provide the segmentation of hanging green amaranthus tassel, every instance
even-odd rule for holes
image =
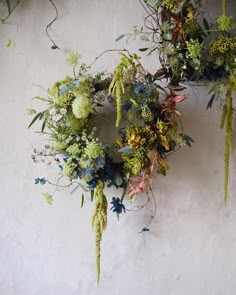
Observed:
[[[232,86],[230,82],[229,81],[226,95],[226,99],[223,113],[222,115],[221,128],[225,128],[226,133],[225,142],[225,151],[224,160],[225,164],[224,169],[225,176],[224,177],[224,199],[225,205],[227,204],[228,194],[229,173],[230,153],[232,145],[233,127],[233,116],[232,95]]]
[[[104,182],[100,181],[99,181],[96,187],[94,192],[95,204],[94,213],[92,217],[92,226],[95,234],[96,252],[96,265],[97,281],[97,285],[99,285],[100,275],[100,265],[101,247],[101,243],[103,231],[106,229],[107,225],[107,206],[108,206],[106,197],[103,191],[104,189]]]
[[[120,62],[115,69],[113,74],[113,78],[111,83],[109,87],[109,93],[115,96],[116,98],[116,106],[117,110],[116,127],[118,128],[120,124],[120,122],[122,118],[122,104],[125,91],[124,83],[124,77],[125,73],[129,70],[133,70],[132,74],[134,77],[136,73],[136,69],[137,65],[134,62],[140,58],[135,54],[134,54],[130,56],[126,56],[125,54],[121,54],[122,56]]]

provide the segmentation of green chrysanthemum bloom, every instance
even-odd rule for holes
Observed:
[[[68,147],[66,151],[72,156],[79,156],[81,154],[81,150],[78,144],[75,143],[73,144],[72,145]]]
[[[98,143],[94,142],[92,142],[88,144],[85,150],[85,154],[91,159],[95,159],[100,156],[103,156],[104,152],[103,153],[102,145]]]
[[[221,16],[217,19],[218,27],[219,29],[223,31],[228,31],[234,29],[236,25],[236,23],[233,19],[232,16]]]
[[[73,100],[72,109],[73,113],[77,119],[84,119],[88,117],[89,115],[93,110],[93,106],[90,99],[88,97],[79,95],[79,97],[78,95],[74,101]]]
[[[63,169],[62,171],[63,175],[68,177],[71,178],[76,178],[77,174],[75,170],[75,164],[72,163],[68,161],[69,162],[67,162],[63,165]]]
[[[200,65],[200,59],[202,54],[203,48],[203,44],[199,43],[199,41],[198,40],[190,39],[191,40],[187,41],[186,42],[188,53],[188,58],[190,58],[195,65],[198,66]]]

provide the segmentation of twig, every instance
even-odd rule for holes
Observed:
[[[46,32],[47,36],[53,44],[51,47],[51,49],[60,49],[56,44],[52,38],[50,36],[48,30],[53,23],[57,20],[58,16],[58,10],[56,6],[52,0],[49,0],[50,4],[51,3],[55,10],[56,14],[56,15],[52,21],[46,26]]]
[[[126,49],[109,49],[107,50],[106,50],[100,54],[96,57],[95,56],[95,60],[88,66],[90,67],[101,57],[106,53],[109,52],[126,52],[130,55],[129,51]]]
[[[32,84],[32,85],[40,88],[44,91],[47,92],[47,90],[40,85],[38,84]]]
[[[21,0],[18,0],[16,3],[9,12],[7,16],[6,17],[2,19],[1,17],[0,19],[3,24],[7,19],[8,19],[15,9],[19,4]]]

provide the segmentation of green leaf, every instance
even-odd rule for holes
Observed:
[[[52,205],[53,201],[53,199],[52,195],[51,195],[48,193],[43,193],[44,200],[50,205]]]
[[[139,51],[144,52],[148,50],[150,48],[140,48]]]
[[[94,196],[94,190],[91,190],[91,202],[93,202]]]
[[[208,103],[207,106],[207,108],[205,109],[211,108],[216,97],[216,96],[215,92],[211,97],[211,98]]]
[[[123,35],[118,36],[115,41],[116,42],[124,38],[126,34],[121,34]]]
[[[84,194],[82,194],[81,205],[81,209],[83,207],[84,201]]]
[[[37,96],[32,98],[34,99],[32,100],[36,99],[46,102],[52,103],[50,100]]]
[[[11,47],[13,42],[11,42],[13,41],[9,39],[7,42],[6,46],[9,48]]]
[[[11,12],[11,7],[10,0],[5,0],[7,5],[9,15]]]
[[[118,152],[123,153],[132,153],[133,151],[129,145],[126,146],[118,150]]]
[[[41,132],[43,132],[45,128],[47,122],[46,118],[43,123],[41,128]]]
[[[39,118],[40,120],[41,115],[42,117],[43,112],[40,112],[37,114],[36,115],[31,122],[28,127],[29,129]]]
[[[188,145],[190,148],[193,142],[194,144],[194,140],[189,136],[185,134],[180,134],[180,135],[184,141],[186,145]]]

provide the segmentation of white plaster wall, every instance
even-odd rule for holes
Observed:
[[[158,209],[155,220],[151,227],[151,233],[137,234],[149,219],[151,206],[139,212],[130,212],[117,221],[115,215],[109,212],[109,226],[104,235],[102,247],[102,273],[100,287],[96,287],[95,275],[94,242],[90,222],[93,205],[88,202],[80,209],[80,192],[70,195],[66,193],[58,194],[53,206],[48,206],[41,197],[44,187],[38,187],[33,184],[35,177],[52,175],[45,166],[33,164],[30,157],[33,146],[44,144],[44,140],[26,129],[30,119],[26,114],[26,109],[31,106],[31,97],[44,93],[41,89],[31,84],[39,84],[46,88],[56,80],[65,76],[70,70],[65,62],[66,52],[78,50],[89,64],[103,50],[116,47],[121,48],[125,46],[132,51],[140,47],[138,43],[132,42],[126,46],[124,42],[114,43],[115,38],[122,33],[129,31],[133,25],[142,23],[143,10],[137,0],[86,0],[55,0],[61,17],[53,26],[51,32],[56,42],[62,50],[50,50],[51,45],[45,34],[45,27],[55,14],[48,0],[23,0],[6,24],[0,26],[0,107],[0,295],[116,295],[120,294],[153,295],[234,295],[236,291],[236,200],[235,196],[236,184],[234,180],[236,169],[235,162],[236,156],[235,145],[232,154],[230,181],[229,203],[227,207],[223,207],[223,176],[224,132],[219,129],[220,107],[216,103],[212,111],[206,111],[207,98],[207,89],[198,87],[189,89],[190,99],[181,105],[185,131],[197,141],[191,149],[186,147],[171,157],[170,162],[171,169],[167,177],[159,176],[155,178],[154,189]],[[117,60],[117,56],[110,54],[98,61],[94,69],[106,69],[111,70]],[[150,70],[154,70],[156,66],[155,56],[144,59]],[[7,50],[5,43],[9,38],[14,40],[15,46]],[[216,8],[216,1],[210,0],[208,4],[213,12]],[[235,1],[231,1],[231,8],[235,10]]]

